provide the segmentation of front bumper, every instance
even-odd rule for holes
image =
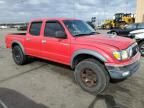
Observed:
[[[106,65],[107,71],[108,69],[109,74],[112,79],[122,79],[126,78],[130,76],[138,70],[140,66],[140,61],[139,60],[140,58],[138,54],[134,59],[136,60],[132,62],[133,63],[122,65],[123,66],[118,66]]]

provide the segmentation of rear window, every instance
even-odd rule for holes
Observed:
[[[40,33],[42,22],[32,22],[31,25],[29,33],[34,36],[39,36],[40,34]]]
[[[143,29],[144,29],[144,23],[140,23],[142,24],[138,24],[138,28]]]

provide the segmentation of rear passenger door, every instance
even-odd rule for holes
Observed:
[[[45,25],[44,32],[43,41],[42,39],[43,43],[43,46],[42,44],[43,50],[43,56],[47,58],[48,59],[53,60],[51,61],[56,61],[61,63],[68,64],[70,59],[69,60],[70,54],[69,56],[70,52],[70,41],[66,35],[65,29],[64,28],[59,21],[47,21]],[[56,36],[57,31],[58,32],[64,32],[65,34],[65,38],[61,38]]]
[[[25,45],[26,43],[25,47],[26,45],[25,49],[26,47],[26,52],[28,55],[37,56],[37,57],[41,56],[41,50],[42,46],[41,48],[42,43],[41,45],[42,37],[41,32],[42,22],[42,21],[38,21],[36,22],[32,22],[29,29],[29,32],[27,33],[26,40]]]

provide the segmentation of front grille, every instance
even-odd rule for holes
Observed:
[[[132,53],[131,57],[134,57],[136,55],[139,50],[139,48],[137,44],[135,44],[131,46],[132,48]]]

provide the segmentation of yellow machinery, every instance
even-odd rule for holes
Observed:
[[[108,29],[116,27],[115,26],[114,20],[108,19],[106,21],[105,19],[103,26],[102,24],[102,28]]]
[[[116,13],[113,20],[105,20],[103,26],[102,24],[102,28],[110,29],[111,28],[123,28],[126,24],[130,24],[135,22],[135,20],[134,15],[133,15],[130,13],[125,13],[127,14],[121,13]]]

